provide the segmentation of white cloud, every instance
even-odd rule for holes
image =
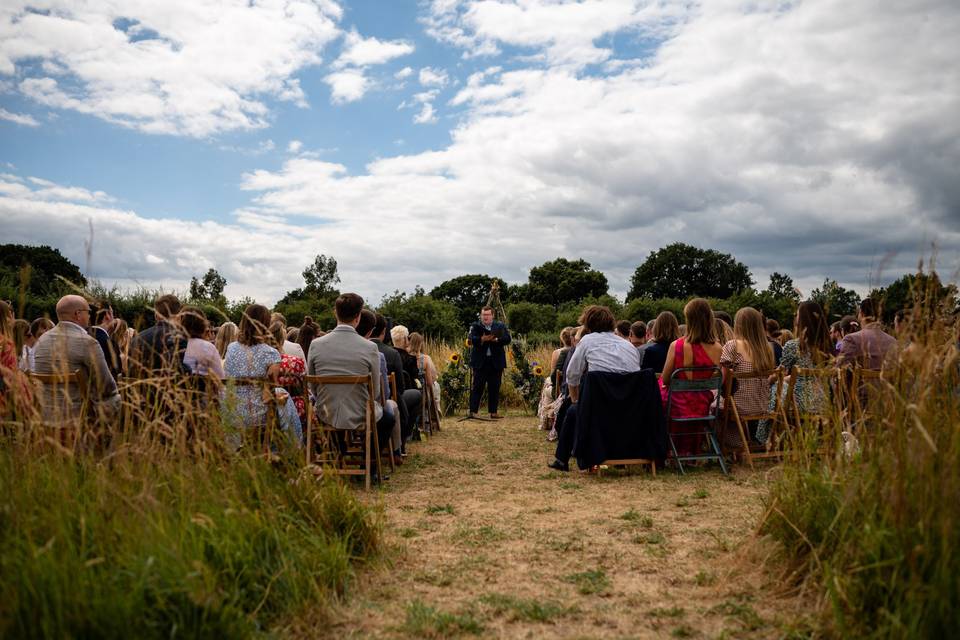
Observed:
[[[331,101],[336,104],[348,103],[361,99],[371,85],[370,79],[365,76],[362,69],[349,69],[328,74],[323,80],[331,87]]]
[[[396,79],[401,80],[405,79],[412,75],[413,71],[411,67],[407,66],[400,70],[395,73],[394,76]]]
[[[35,127],[39,126],[39,122],[29,114],[23,114],[11,112],[1,107],[0,108],[0,120],[5,120],[26,126]]]
[[[421,110],[413,119],[414,123],[423,124],[435,123],[437,120],[433,105],[429,103],[423,103]]]
[[[287,151],[294,154],[298,153],[302,149],[303,143],[299,140],[291,140],[288,144]]]
[[[6,3],[0,10],[0,74],[21,77],[19,87],[23,94],[46,106],[74,110],[146,132],[203,137],[225,131],[266,127],[270,113],[262,98],[268,96],[305,106],[306,100],[295,74],[308,66],[318,64],[323,47],[338,36],[339,5],[330,1],[290,0],[251,3],[228,0],[168,0],[164,2],[92,2],[79,4],[65,0]],[[35,70],[24,63],[39,59],[43,64]]]
[[[425,67],[420,69],[418,76],[419,81],[421,85],[432,87],[443,87],[448,83],[449,79],[447,73],[441,69],[436,69],[429,67]]]
[[[789,272],[806,293],[827,275],[864,292],[872,269],[891,251],[898,252],[884,275],[895,276],[912,267],[931,239],[940,245],[941,273],[952,277],[960,259],[960,73],[954,64],[960,15],[951,1],[892,4],[878,10],[874,2],[812,0],[795,4],[709,3],[681,20],[663,19],[676,32],[643,64],[610,67],[606,75],[587,75],[568,63],[488,70],[472,77],[451,101],[464,111],[446,146],[431,151],[384,157],[351,174],[342,164],[297,156],[278,169],[249,172],[240,181],[252,199],[231,224],[148,219],[100,205],[57,202],[30,195],[44,186],[6,177],[0,182],[0,235],[13,241],[47,242],[75,248],[89,218],[120,254],[98,264],[102,276],[152,278],[181,284],[214,264],[231,281],[230,295],[249,294],[269,300],[299,284],[299,272],[317,252],[337,257],[345,286],[370,297],[471,272],[487,272],[520,282],[529,267],[558,256],[583,257],[607,274],[615,291],[626,292],[631,271],[653,250],[676,240],[730,252],[749,265],[762,286],[770,271]],[[424,90],[410,104],[421,111],[437,97]],[[155,268],[142,264],[146,252],[165,260]],[[905,32],[924,47],[903,47]],[[463,22],[467,5],[450,1]],[[516,5],[526,9],[548,5],[531,0]]]
[[[373,37],[365,38],[353,30],[345,35],[345,43],[342,52],[334,64],[334,68],[342,68],[348,66],[355,66],[360,67],[383,64],[395,58],[411,54],[416,49],[412,43],[402,40],[384,41]]]

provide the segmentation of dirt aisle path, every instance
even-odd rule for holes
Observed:
[[[652,479],[648,472],[619,477],[558,473],[545,468],[553,450],[530,417],[513,417],[499,423],[447,422],[442,434],[411,447],[411,455],[382,491],[386,535],[393,566],[367,570],[321,632],[337,638],[490,637],[516,638],[773,637],[792,635],[788,622],[797,613],[771,597],[762,572],[752,567],[737,548],[749,543],[761,509],[765,473],[740,471],[725,479],[716,468],[680,478],[667,471]]]

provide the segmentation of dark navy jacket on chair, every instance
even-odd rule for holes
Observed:
[[[654,460],[664,460],[669,450],[669,440],[659,388],[655,374],[650,368],[638,372],[626,373],[587,372],[581,381],[577,412],[576,439],[573,451],[580,469],[587,469],[610,459],[644,458]]]

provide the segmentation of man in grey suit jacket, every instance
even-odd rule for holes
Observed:
[[[109,369],[103,351],[95,338],[89,335],[90,307],[85,298],[75,295],[68,295],[60,299],[56,307],[58,324],[40,337],[35,348],[35,374],[66,374],[79,370],[86,380],[87,389],[81,389],[75,384],[68,385],[65,393],[62,385],[43,385],[40,398],[44,422],[59,423],[80,419],[84,392],[92,408],[100,418],[111,418],[118,413],[121,401],[115,380]]]
[[[335,314],[338,323],[336,328],[325,335],[312,341],[307,356],[307,375],[332,376],[357,376],[372,375],[375,415],[380,442],[386,442],[394,425],[394,415],[384,411],[379,401],[381,393],[380,356],[376,345],[358,334],[356,330],[364,302],[358,294],[346,293],[338,297],[335,303]],[[363,428],[368,398],[366,389],[358,386],[320,385],[315,391],[318,416],[321,421],[337,429],[350,430]]]

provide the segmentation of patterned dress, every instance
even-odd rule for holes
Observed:
[[[303,379],[306,368],[304,360],[298,356],[282,354],[280,364],[279,384],[289,393],[294,405],[302,427],[306,425],[305,394]]]
[[[737,387],[733,394],[739,416],[767,413],[771,393],[771,386],[764,377],[737,381]],[[737,374],[749,374],[755,371],[753,364],[746,354],[738,350],[736,340],[730,340],[723,346],[721,357],[721,366]],[[725,434],[725,444],[733,448],[742,447],[739,431],[734,428],[728,428]]]
[[[266,344],[258,344],[249,346],[234,342],[228,346],[224,367],[227,378],[240,377],[263,378],[272,365],[281,363],[281,356],[276,349]],[[238,387],[225,402],[226,414],[229,422],[244,428],[249,428],[264,424],[266,420],[267,406],[264,401],[262,389],[257,387]],[[298,444],[302,441],[302,430],[293,397],[288,397],[286,404],[278,408],[281,429]]]
[[[794,389],[794,394],[799,411],[806,413],[816,413],[822,410],[826,397],[825,391],[819,379],[805,376],[797,378]],[[784,346],[780,365],[784,368],[786,374],[790,374],[793,368],[812,368],[816,366],[810,354],[801,350],[797,338],[787,342]],[[763,419],[759,424],[756,435],[757,442],[764,444],[769,436],[769,421]],[[768,408],[771,412],[776,408],[776,390],[774,386],[770,392]],[[781,391],[781,402],[785,402],[788,384],[784,384]]]

